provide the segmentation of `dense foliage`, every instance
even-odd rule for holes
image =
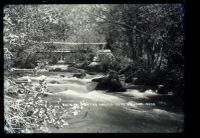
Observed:
[[[82,103],[74,104],[66,107],[64,103],[59,98],[58,101],[49,101],[44,98],[48,95],[48,89],[46,81],[46,77],[42,77],[37,84],[32,84],[30,78],[27,83],[19,83],[21,84],[16,83],[11,76],[10,71],[10,65],[12,53],[8,49],[4,48],[4,60],[5,60],[4,64],[5,66],[4,71],[10,72],[4,76],[4,129],[6,133],[28,133],[39,132],[37,133],[46,132],[51,132],[50,128],[61,128],[68,124],[65,118],[66,116],[70,116],[77,115],[83,107]]]
[[[47,90],[48,90],[45,84],[45,80],[40,80],[40,84],[37,86],[32,86],[29,84],[26,85],[22,84],[17,84],[14,82],[8,79],[4,81],[9,81],[10,85],[9,87],[4,90],[5,95],[4,98],[4,109],[5,125],[4,127],[6,132],[11,133],[26,133],[39,132],[37,133],[44,132],[51,132],[50,129],[51,127],[60,128],[68,124],[64,117],[72,115],[77,115],[80,111],[82,108],[81,104],[73,105],[66,107],[62,102],[61,100],[55,101],[48,101],[44,99]]]
[[[117,4],[115,5],[108,5],[107,9],[99,8],[98,7],[99,13],[97,14],[94,13],[94,16],[103,20],[99,24],[101,32],[105,34],[108,43],[107,48],[111,49],[116,58],[120,58],[119,60],[121,64],[125,64],[125,67],[121,66],[121,72],[125,73],[126,76],[130,83],[136,76],[138,79],[137,84],[151,85],[156,86],[160,84],[164,85],[166,89],[174,91],[175,93],[178,91],[182,93],[184,86],[184,55],[183,51],[184,47],[184,9],[183,5],[179,4],[134,4]]]
[[[12,52],[14,57],[13,62],[13,66],[23,68],[32,68],[36,66],[36,60],[40,59],[48,58],[53,58],[51,54],[47,53],[39,53],[53,50],[56,48],[50,44],[41,44],[38,42],[45,41],[61,41],[65,40],[68,36],[69,25],[66,22],[64,17],[63,19],[62,13],[57,12],[55,8],[48,9],[48,7],[44,6],[40,9],[41,5],[9,5],[4,7],[4,47],[8,48]]]

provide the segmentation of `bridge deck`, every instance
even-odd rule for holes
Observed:
[[[38,43],[51,44],[58,44],[71,45],[85,45],[83,44],[90,45],[106,45],[107,43],[106,42],[94,43],[84,43],[76,42],[78,43],[64,42],[36,42]]]
[[[58,50],[60,51],[50,51],[53,53],[75,53],[79,50],[62,50],[64,51]],[[49,53],[49,51],[41,51],[37,53],[43,53],[44,52],[45,53]]]

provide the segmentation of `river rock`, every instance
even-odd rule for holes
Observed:
[[[169,90],[170,91],[166,86],[165,88],[162,84],[161,86],[158,86],[158,88],[157,93],[162,94],[168,94]]]
[[[109,73],[108,77],[105,77],[97,79],[93,79],[92,81],[97,82],[98,82],[98,83],[95,88],[97,90],[108,90],[110,92],[122,92],[126,91],[125,87],[124,89],[116,73],[114,72],[109,72]]]
[[[77,73],[73,75],[73,77],[82,78],[83,78],[87,75],[84,73]]]
[[[103,78],[98,78],[92,79],[92,82],[100,82],[104,80],[105,79],[107,78],[105,77],[101,77]]]
[[[85,68],[89,71],[96,72],[100,72],[104,71],[104,69],[103,65],[99,62],[93,62],[91,63]]]
[[[64,78],[65,76],[66,75],[61,75],[59,76]]]
[[[92,67],[94,67],[99,65],[101,63],[97,62],[92,62],[87,66]]]

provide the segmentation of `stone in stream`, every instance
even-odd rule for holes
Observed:
[[[73,75],[73,77],[82,78],[83,78],[87,75],[84,73],[77,73]]]
[[[92,82],[100,82],[105,79],[107,78],[105,77],[101,77],[103,78],[98,78],[92,79]]]
[[[81,78],[81,79],[85,77],[86,75],[86,74],[85,70],[76,68],[75,69],[74,67],[72,72],[76,73],[72,75],[74,76],[73,77]]]
[[[102,63],[94,61],[95,62],[90,63],[86,68],[88,71],[93,72],[104,72],[105,70],[103,65],[102,64]]]
[[[170,89],[167,89],[169,88],[162,86],[164,85],[158,85],[158,88],[157,93],[162,94],[168,94],[169,91],[170,93]]]
[[[65,75],[60,75],[60,77],[65,77]]]
[[[94,82],[98,82],[98,83],[95,88],[97,90],[108,90],[110,92],[122,92],[126,91],[125,87],[124,89],[120,81],[116,72],[112,71],[110,71],[108,77],[105,77],[97,79],[93,79],[92,81]]]

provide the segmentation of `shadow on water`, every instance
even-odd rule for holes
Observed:
[[[139,103],[154,103],[157,108],[168,111],[172,112],[179,113],[183,114],[184,112],[184,105],[183,98],[179,96],[165,95],[161,95],[156,93],[154,94],[149,94],[145,92],[141,92],[137,90],[128,90],[128,92],[124,92],[110,93],[108,94],[114,95],[121,98],[126,100],[129,101],[133,101]]]

